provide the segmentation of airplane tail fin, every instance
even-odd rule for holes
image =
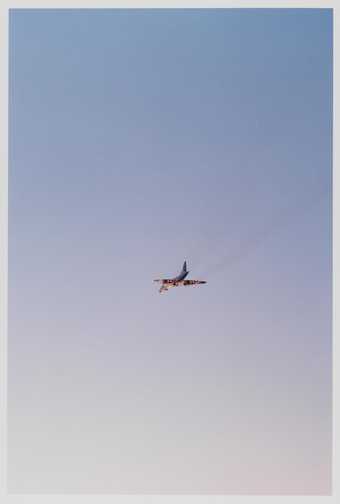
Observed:
[[[182,268],[182,273],[185,273],[189,270],[187,270],[187,265],[186,261],[185,261]]]

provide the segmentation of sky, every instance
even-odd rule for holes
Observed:
[[[331,488],[332,405],[331,400],[331,224],[332,11],[328,9],[88,10],[10,10],[9,97],[9,263],[8,450],[8,491],[24,493],[330,494]],[[153,279],[177,274],[186,259],[190,277],[208,281],[204,286],[173,289],[161,296]]]

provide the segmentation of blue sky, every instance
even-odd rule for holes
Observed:
[[[332,10],[285,9],[150,10],[12,10],[10,15],[9,170],[9,490],[38,492],[187,493],[329,493],[331,468],[331,156]],[[194,289],[176,289],[161,297],[151,279],[176,274],[186,258],[192,278],[206,279],[207,285]]]

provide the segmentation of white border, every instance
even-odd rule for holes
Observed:
[[[5,0],[0,3],[0,32],[1,36],[0,57],[1,72],[0,89],[1,130],[0,157],[0,371],[1,383],[0,406],[0,475],[1,489],[0,498],[1,502],[21,503],[38,503],[75,502],[88,503],[107,502],[132,504],[137,503],[181,503],[190,504],[198,502],[202,504],[214,503],[218,504],[234,502],[245,504],[254,501],[260,503],[264,500],[271,503],[297,502],[303,504],[311,501],[316,504],[340,502],[340,463],[338,444],[338,438],[340,421],[339,404],[339,383],[340,373],[338,365],[339,345],[335,338],[339,328],[336,315],[337,283],[339,234],[337,230],[339,210],[338,198],[339,186],[336,168],[338,139],[335,117],[339,117],[339,106],[336,98],[337,78],[335,61],[339,47],[340,9],[336,9],[336,1],[301,1],[287,0],[283,2],[267,1],[242,1],[214,0],[209,3],[205,0],[170,0],[159,2],[144,0],[97,1],[93,0],[38,0],[34,1],[24,0]],[[283,496],[185,495],[134,495],[124,496],[112,494],[97,494],[13,495],[6,493],[6,452],[7,350],[7,284],[8,262],[8,22],[9,8],[124,8],[184,8],[188,7],[217,8],[332,8],[334,21],[334,95],[333,106],[334,124],[333,161],[333,377],[334,381],[333,392],[333,492],[331,496]]]
[[[7,21],[8,17],[7,9],[0,7],[0,30],[2,41],[0,55],[0,65],[3,77],[0,86],[1,91],[0,96],[1,124],[0,159],[0,372],[1,382],[0,405],[0,469],[1,495],[5,492],[6,473],[6,420],[7,411],[6,407],[7,403],[7,282],[8,260],[8,91],[8,25]]]

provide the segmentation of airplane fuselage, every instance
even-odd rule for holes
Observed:
[[[186,263],[185,261],[182,270],[179,275],[173,278],[169,279],[165,278],[166,279],[157,279],[153,281],[158,282],[162,283],[161,284],[159,291],[161,293],[168,290],[169,288],[173,287],[193,285],[201,284],[205,284],[206,282],[207,281],[195,280],[185,280],[189,272],[186,267]]]
[[[185,279],[187,276],[189,272],[188,271],[184,271],[186,272],[183,272],[176,277],[172,279],[166,279],[165,278],[166,282],[172,283],[176,283],[181,281]]]

